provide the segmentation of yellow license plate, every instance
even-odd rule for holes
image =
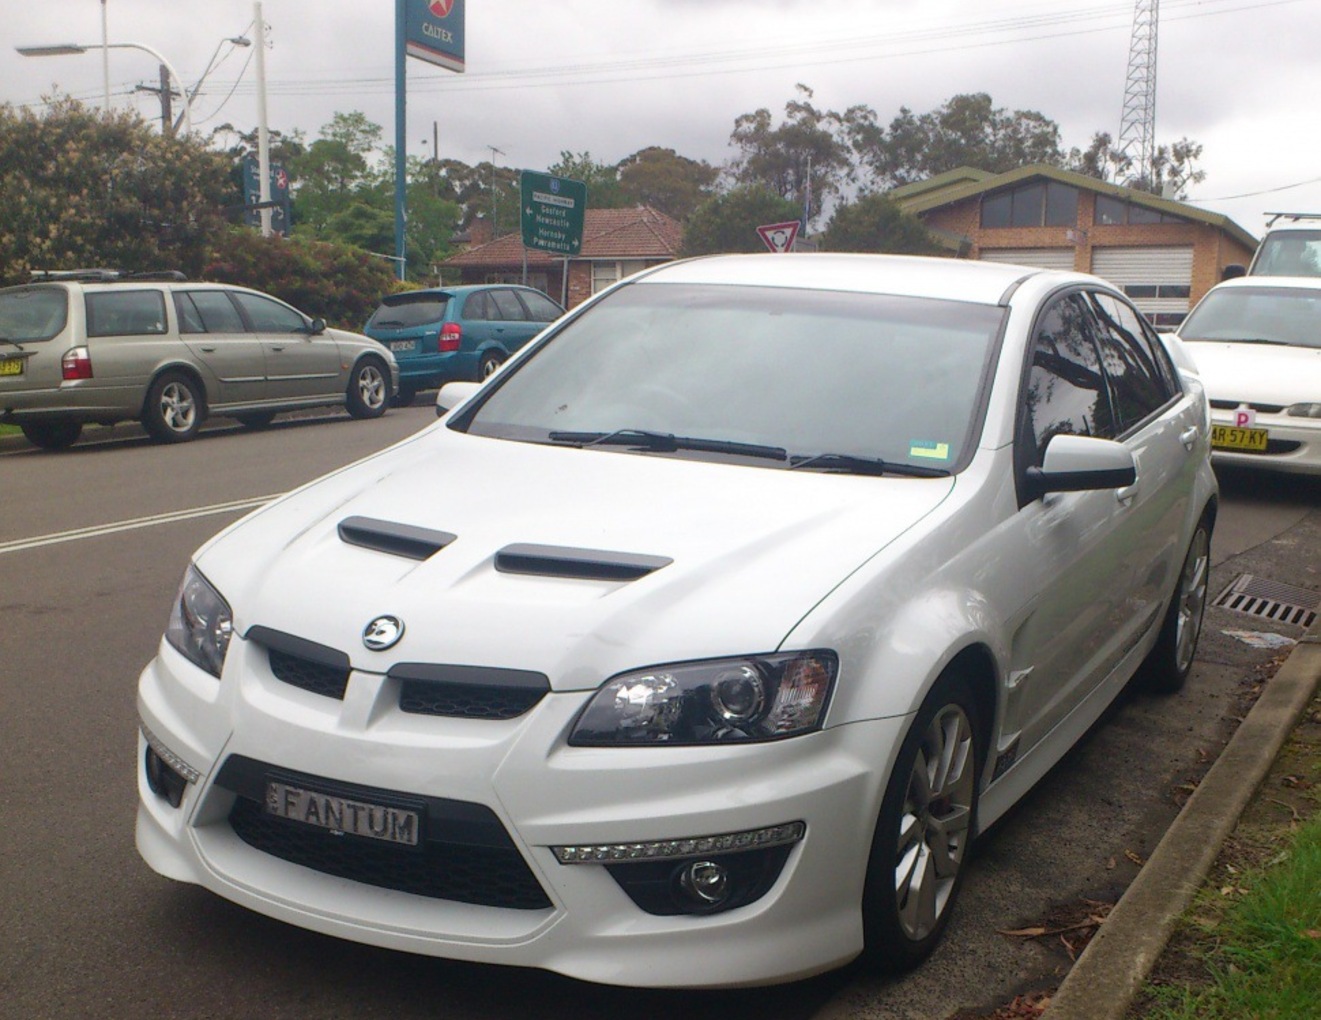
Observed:
[[[8,358],[4,359],[0,359],[0,376],[17,376],[23,374],[24,366],[24,359],[20,358]]]
[[[1212,447],[1216,449],[1256,452],[1266,452],[1269,432],[1265,429],[1247,428],[1215,425],[1212,427],[1211,440]]]

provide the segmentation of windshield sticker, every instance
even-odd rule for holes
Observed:
[[[950,445],[945,442],[923,441],[911,441],[908,455],[913,458],[920,458],[934,460],[946,461],[950,459]]]

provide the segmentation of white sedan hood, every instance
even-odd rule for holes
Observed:
[[[1210,400],[1250,403],[1287,405],[1303,402],[1321,402],[1321,350],[1290,346],[1203,341],[1185,342],[1185,348],[1194,358]]]
[[[437,426],[401,445],[300,490],[241,521],[202,550],[196,564],[230,603],[238,634],[257,624],[342,650],[357,669],[381,673],[402,662],[493,666],[545,673],[556,689],[592,689],[614,672],[661,662],[772,651],[814,605],[866,560],[934,510],[953,490],[954,480],[851,476],[732,465],[599,449],[562,448],[474,437]],[[496,553],[521,543],[671,561],[634,580],[598,580],[497,570]],[[455,539],[422,561],[345,542],[339,534],[339,523],[354,517],[447,533]],[[403,640],[387,651],[369,651],[361,640],[366,624],[383,613],[404,621]]]

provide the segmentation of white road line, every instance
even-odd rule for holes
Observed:
[[[282,493],[154,515],[102,525],[88,527],[57,533],[0,543],[0,555],[89,538],[98,537],[217,514],[244,511],[257,508],[279,497]]]

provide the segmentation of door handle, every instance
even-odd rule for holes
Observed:
[[[273,345],[269,346],[271,350],[278,353],[284,350],[284,345]]]
[[[1180,441],[1188,451],[1192,451],[1198,435],[1198,430],[1196,426],[1192,426],[1181,433],[1179,437]]]
[[[214,346],[202,346],[200,349],[205,353],[214,353],[218,349]]]

